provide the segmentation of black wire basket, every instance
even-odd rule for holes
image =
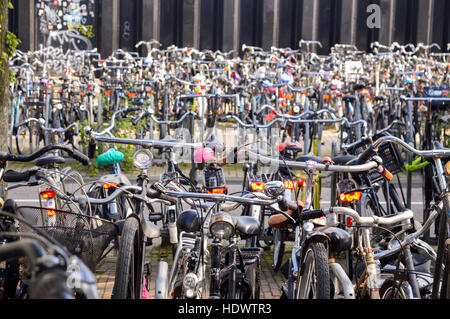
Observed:
[[[101,260],[106,249],[118,234],[117,226],[113,223],[105,220],[68,211],[59,210],[35,207],[17,207],[17,214],[36,228],[47,233],[62,245],[66,247],[69,252],[77,256],[94,272],[98,264]],[[34,229],[22,223],[18,223],[20,232],[26,232],[37,233]]]
[[[385,143],[380,146],[378,150],[378,155],[383,161],[383,166],[390,172],[394,175],[398,174],[400,172],[404,169],[404,161],[399,150],[398,146],[392,143]],[[358,145],[353,149],[348,151],[353,155],[357,156],[363,152],[371,143],[370,141],[367,141]],[[377,182],[383,179],[381,175],[375,171],[371,171],[368,176],[372,183]],[[373,140],[376,140],[384,135],[384,133],[373,138]],[[366,173],[362,174],[357,174],[360,178],[366,175]]]

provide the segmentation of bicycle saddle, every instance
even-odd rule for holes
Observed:
[[[443,147],[441,143],[437,141],[435,141],[434,144],[434,149],[437,150],[441,150],[450,151],[450,148],[447,148]]]
[[[111,149],[98,157],[96,161],[99,166],[103,167],[112,165],[119,164],[124,158],[125,157],[123,153],[115,149],[111,148]]]
[[[443,147],[441,143],[437,141],[435,141],[434,144],[434,149],[436,150],[440,150],[449,151],[450,153],[450,148],[447,148]],[[443,160],[444,163],[448,160],[450,159],[450,156],[446,157],[440,159]]]
[[[301,152],[302,152],[302,146],[298,143],[285,142],[283,143],[278,144],[276,148],[277,148],[278,152],[282,153],[286,151]]]
[[[340,155],[333,158],[332,161],[337,165],[345,165],[354,160],[357,158],[356,156],[347,154],[348,155]]]
[[[51,156],[43,158],[42,158],[36,161],[36,165],[40,167],[50,166],[56,164],[61,164],[65,163],[65,159],[63,157],[57,156]]]
[[[253,236],[258,234],[260,225],[259,221],[254,217],[246,216],[232,216],[233,219],[235,223],[235,228],[237,233],[242,236]]]

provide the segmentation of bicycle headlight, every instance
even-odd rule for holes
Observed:
[[[215,215],[210,226],[210,231],[213,236],[220,239],[227,239],[234,235],[235,231],[234,222],[230,214],[224,213],[220,213],[216,215]]]
[[[198,282],[198,277],[193,273],[187,273],[183,281],[183,285],[185,296],[186,298],[191,299],[189,298],[194,298]]]
[[[153,164],[153,159],[154,159],[153,155],[149,150],[145,149],[142,149],[137,151],[134,155],[133,160],[134,166],[139,169],[144,170],[150,168]]]

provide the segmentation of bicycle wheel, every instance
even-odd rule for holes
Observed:
[[[16,147],[18,154],[22,155],[25,151],[25,149],[27,138],[28,129],[27,126],[20,126],[22,127],[18,127],[17,132],[15,136]],[[26,120],[27,116],[26,112],[23,108],[19,108],[18,110],[17,119],[17,123],[20,123]]]
[[[323,243],[319,242],[311,242],[306,250],[302,264],[303,273],[299,279],[297,279],[298,283],[296,286],[295,299],[330,299],[330,277],[328,263],[328,252]]]
[[[112,299],[139,299],[142,291],[142,274],[143,270],[140,256],[141,256],[143,247],[142,246],[139,230],[139,221],[135,218],[130,218],[125,221],[120,239],[119,252],[117,262],[114,287],[113,290]]]
[[[394,283],[395,282],[391,280],[387,280],[382,286],[380,290],[380,295],[381,299],[409,299],[407,294],[404,289],[403,285],[398,286],[398,285]]]
[[[281,230],[279,229],[274,229],[273,234],[273,263],[272,267],[275,272],[279,270],[281,266],[284,254],[285,248],[285,244],[282,238]]]

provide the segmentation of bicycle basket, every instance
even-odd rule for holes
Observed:
[[[117,227],[114,223],[104,220],[68,211],[33,207],[17,207],[17,214],[36,228],[47,233],[62,245],[66,247],[69,252],[77,256],[94,272],[97,265],[100,261],[105,250],[116,236],[118,232]],[[20,222],[19,227],[20,232],[27,232],[36,233],[36,230]]]
[[[378,154],[383,161],[383,166],[390,172],[394,175],[398,174],[404,167],[404,163],[401,156],[400,152],[397,146],[391,143],[387,143],[378,148]],[[383,179],[383,178],[379,173],[375,171],[371,171],[368,176],[371,182],[374,183],[379,181]]]

